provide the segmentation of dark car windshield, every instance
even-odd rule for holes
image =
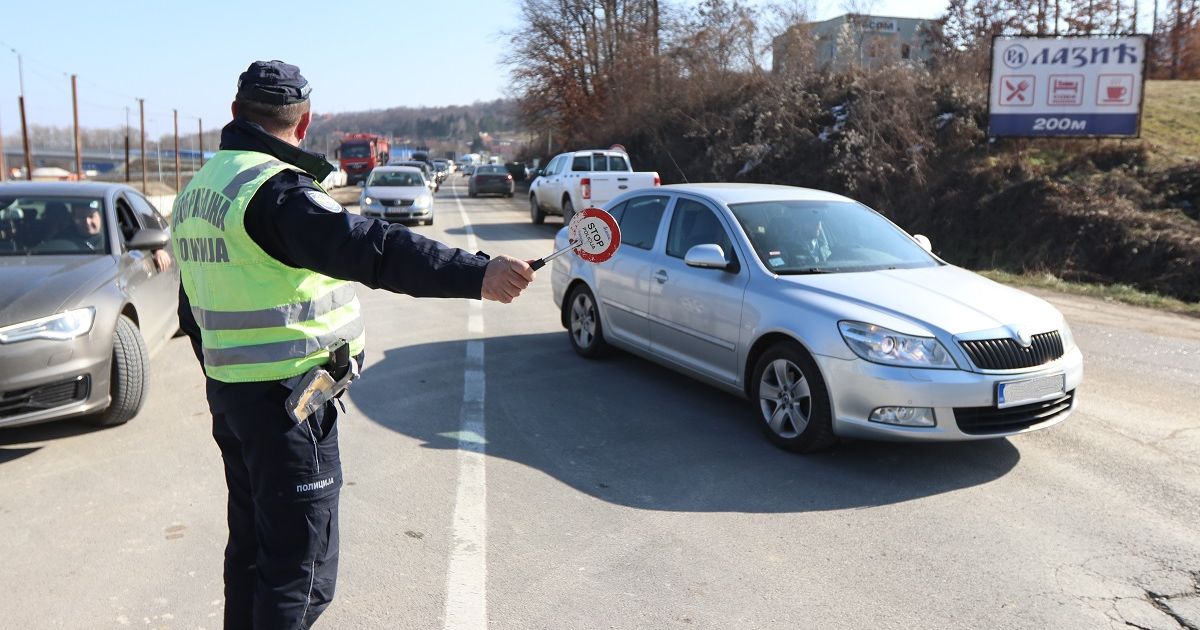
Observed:
[[[424,183],[421,174],[414,172],[393,171],[389,172],[385,171],[376,171],[371,176],[367,186],[398,187],[424,186]]]
[[[107,253],[106,220],[102,199],[65,196],[30,196],[24,197],[0,196],[0,255],[58,255],[67,254],[98,255]]]
[[[350,144],[342,145],[341,150],[341,158],[363,158],[370,157],[370,149],[368,145],[364,143],[359,143],[357,144]]]
[[[756,253],[766,267],[777,274],[830,273],[937,266],[938,262],[906,234],[876,212],[858,203],[829,201],[789,201],[731,204],[730,208],[752,243]]]

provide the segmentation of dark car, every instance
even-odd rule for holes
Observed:
[[[168,223],[147,199],[130,187],[116,184],[64,182],[0,183],[0,426],[14,426],[83,415],[99,426],[122,424],[138,414],[147,394],[149,360],[177,330],[179,271],[172,258],[160,271],[156,262],[156,250],[170,250]]]
[[[523,182],[530,178],[530,170],[524,162],[509,162],[505,164],[505,169],[513,178],[515,182]]]
[[[512,175],[502,165],[480,165],[474,169],[468,183],[468,193],[470,197],[475,197],[480,194],[500,194],[511,198],[514,193],[514,184]]]

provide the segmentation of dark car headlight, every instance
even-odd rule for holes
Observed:
[[[62,341],[72,339],[88,333],[93,326],[96,312],[93,307],[85,307],[34,320],[11,325],[0,328],[0,343],[7,344],[36,339],[57,340]]]

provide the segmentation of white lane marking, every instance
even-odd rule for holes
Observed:
[[[445,630],[484,630],[487,626],[486,570],[486,435],[484,417],[485,388],[482,302],[473,299],[469,304],[468,330],[463,401],[460,419],[461,428],[457,436],[458,454],[458,478],[452,526],[452,548],[448,565],[444,625]],[[467,237],[468,251],[478,251],[475,235],[455,186],[451,186]]]

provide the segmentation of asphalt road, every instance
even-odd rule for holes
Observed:
[[[744,402],[627,355],[592,363],[573,355],[551,300],[548,272],[512,306],[457,300],[420,300],[378,292],[360,291],[368,321],[368,362],[340,427],[344,473],[339,594],[319,628],[656,628],[1200,628],[1200,321],[1092,300],[1045,295],[1068,314],[1087,364],[1079,411],[1063,425],[1010,440],[934,445],[849,442],[829,453],[801,458],[773,448],[760,434]],[[202,375],[184,339],[175,339],[153,361],[150,399],[140,415],[124,427],[99,431],[71,421],[0,431],[0,589],[7,602],[0,626],[15,628],[219,628],[222,602],[221,559],[225,539],[223,475],[204,400]],[[519,199],[467,199],[463,180],[454,175],[436,198],[437,224],[415,229],[455,245],[531,258],[549,253],[558,219],[533,227]]]

